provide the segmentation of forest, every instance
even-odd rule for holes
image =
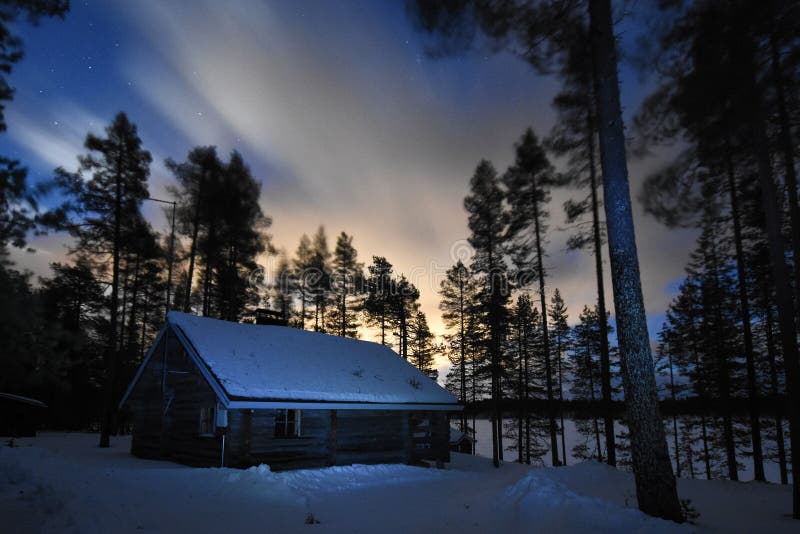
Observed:
[[[343,231],[331,237],[320,220],[290,249],[277,246],[269,232],[273,222],[260,201],[262,183],[238,151],[220,155],[215,146],[198,146],[165,162],[172,176],[168,199],[151,198],[148,185],[153,157],[138,135],[135,119],[119,111],[100,135],[87,132],[77,171],[55,168],[50,179],[30,184],[23,161],[0,158],[0,391],[36,397],[49,405],[47,428],[98,431],[101,447],[127,428],[115,407],[171,309],[242,323],[252,321],[257,309],[276,310],[290,327],[377,341],[445,385],[467,408],[452,424],[474,435],[477,417],[491,419],[493,462],[564,465],[569,457],[591,459],[634,471],[642,511],[682,522],[686,513],[677,499],[674,477],[739,479],[739,468],[747,463],[756,481],[765,481],[765,464],[778,464],[781,485],[800,477],[800,379],[800,219],[796,160],[800,154],[800,3],[793,1],[664,1],[652,6],[622,4],[643,27],[636,51],[622,49],[614,34],[618,6],[608,1],[499,2],[490,0],[408,1],[408,13],[436,57],[509,52],[536,74],[554,77],[560,88],[549,104],[557,116],[549,131],[536,124],[517,134],[512,164],[501,170],[478,153],[463,204],[471,256],[452,264],[438,288],[417,287],[384,256],[360,257],[355,236]],[[631,193],[647,214],[669,228],[693,229],[698,238],[655,340],[647,332],[634,233]],[[567,227],[569,247],[592,257],[596,299],[579,310],[569,310],[547,267],[550,237]],[[16,17],[68,17],[66,2],[11,2],[0,18],[0,99],[6,103],[14,95],[7,75],[22,57],[22,45],[8,29]],[[37,278],[8,259],[9,248],[26,248],[31,235],[69,235],[68,260],[52,263],[49,276]],[[624,129],[617,71],[620,56],[652,77],[649,93]],[[656,152],[670,156],[636,188],[629,186],[626,162]],[[420,306],[420,291],[437,291],[445,333],[436,336]],[[141,212],[148,201],[160,204],[171,231],[159,233]],[[564,418],[573,418],[583,441],[567,451]],[[568,191],[571,198],[559,207],[550,202],[554,190]],[[794,486],[794,518],[800,518],[800,487]],[[438,376],[437,357],[449,360],[447,376]]]

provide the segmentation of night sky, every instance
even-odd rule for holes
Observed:
[[[425,55],[426,38],[415,31],[401,2],[285,2],[149,1],[73,2],[65,20],[46,20],[34,28],[23,19],[14,28],[24,41],[26,54],[9,78],[17,93],[7,112],[8,131],[0,137],[0,153],[20,160],[29,167],[31,183],[49,178],[57,165],[74,171],[87,131],[100,133],[116,112],[124,110],[137,125],[145,147],[153,154],[150,196],[166,198],[165,184],[171,182],[163,159],[182,160],[194,145],[217,145],[221,156],[238,149],[262,184],[261,206],[275,220],[270,231],[275,245],[293,253],[301,234],[325,225],[332,248],[340,230],[354,235],[361,261],[369,263],[372,255],[383,255],[421,289],[423,307],[434,330],[441,333],[436,287],[468,234],[462,203],[473,171],[480,158],[490,159],[501,173],[513,158],[513,144],[528,125],[543,137],[555,120],[550,104],[557,81],[537,75],[514,56],[473,53],[458,58],[432,59]],[[694,240],[691,232],[669,231],[641,212],[636,201],[637,240],[650,327],[653,337],[682,273]],[[588,252],[566,252],[561,205],[572,193],[557,190],[552,199],[547,263],[549,288],[560,287],[574,322],[584,304],[596,302],[593,263]],[[46,276],[49,262],[63,259],[66,249],[63,235],[31,240],[36,253],[15,252],[17,265]],[[623,103],[628,120],[645,94],[647,80],[624,64],[621,71]],[[632,196],[637,197],[642,179],[659,161],[630,161]],[[144,210],[156,229],[165,230],[167,223],[157,204],[146,203]]]

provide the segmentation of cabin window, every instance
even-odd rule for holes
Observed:
[[[287,410],[277,410],[275,416],[275,431],[274,436],[277,438],[284,438],[299,437],[301,424],[300,423],[300,410],[285,409]]]
[[[199,417],[199,436],[213,436],[214,432],[214,409],[213,405],[208,407],[201,407]]]

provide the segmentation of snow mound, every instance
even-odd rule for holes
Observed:
[[[432,469],[393,464],[369,465],[356,464],[348,466],[338,466],[322,469],[314,469],[283,472],[276,476],[290,487],[303,494],[344,492],[356,489],[390,485],[424,483],[435,480],[457,477],[461,474]]]
[[[621,532],[676,532],[686,530],[674,523],[650,517],[637,510],[622,507],[603,500],[576,494],[566,486],[549,478],[544,471],[532,471],[506,490],[504,497],[511,502],[520,522],[534,524],[543,532],[584,531],[616,533]]]

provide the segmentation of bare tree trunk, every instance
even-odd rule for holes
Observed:
[[[115,410],[114,403],[114,394],[116,387],[116,372],[118,356],[117,343],[117,333],[120,267],[122,200],[122,175],[119,161],[118,164],[115,188],[115,198],[113,222],[114,239],[112,257],[112,276],[110,314],[107,344],[106,349],[106,381],[103,402],[103,415],[101,421],[101,432],[99,446],[106,449],[110,446],[110,433],[113,423]]]
[[[701,389],[697,392],[701,407],[700,419],[701,421],[701,435],[704,457],[704,464],[707,481],[712,479],[711,471],[707,424],[705,412],[707,408],[707,401],[706,396]],[[698,351],[694,316],[692,313],[690,316],[691,340],[693,360],[695,365],[695,372],[700,375],[702,367]]]
[[[678,430],[677,415],[675,412],[672,417],[673,421],[673,428],[674,444],[676,464],[676,476],[681,477],[681,471],[679,441]],[[668,347],[667,355],[668,354],[669,375],[670,383],[670,392],[673,405],[676,406],[675,384],[674,379],[672,354]]]
[[[780,396],[776,359],[772,319],[772,311],[770,301],[770,292],[768,284],[764,283],[764,288],[766,319],[765,324],[767,349],[770,371],[771,392],[774,400],[779,402]],[[779,404],[776,408],[775,420],[776,438],[781,484],[788,484],[787,462],[785,444],[782,414],[782,408]]]
[[[464,282],[461,269],[458,270],[459,281],[459,321],[460,335],[459,339],[460,347],[460,372],[461,382],[460,387],[461,399],[466,405],[466,352],[465,319],[464,296]],[[461,411],[461,431],[467,433],[467,423],[465,411]]]
[[[752,127],[755,153],[758,164],[758,176],[762,194],[762,204],[766,225],[772,278],[775,288],[775,301],[777,308],[786,376],[786,389],[790,409],[789,418],[790,428],[791,458],[800,459],[800,412],[798,408],[798,388],[800,388],[800,363],[798,359],[797,331],[795,324],[796,315],[785,257],[783,237],[781,233],[781,211],[773,177],[760,91],[757,86],[755,67],[751,62],[749,66],[749,82],[753,105]],[[793,518],[800,519],[800,470],[800,461],[792,461],[793,494]]]
[[[595,155],[594,149],[595,122],[591,112],[587,113],[588,149],[590,181],[592,207],[593,239],[598,301],[598,312],[600,319],[601,390],[604,410],[604,425],[607,463],[612,466],[616,466],[615,436],[611,384],[610,358],[608,336],[608,329],[602,261],[602,246],[599,211],[599,200],[597,192]]]
[[[304,274],[301,274],[300,290],[301,306],[301,319],[300,326],[301,330],[305,330],[306,305],[306,294],[305,279]]]
[[[522,351],[522,331],[523,325],[518,313],[517,322],[517,339],[518,345],[517,349],[518,363],[518,386],[517,390],[518,402],[518,418],[517,441],[518,463],[523,464],[523,417],[524,419],[523,404],[526,402],[523,398],[523,367],[524,365]]]
[[[754,480],[765,481],[760,422],[760,406],[754,359],[749,302],[747,291],[747,281],[742,241],[739,207],[736,183],[729,139],[726,139],[726,159],[731,212],[733,221],[739,297],[742,323],[749,400],[751,437],[753,450]]]
[[[564,408],[563,387],[562,356],[561,341],[559,340],[557,349],[558,359],[557,366],[559,394],[559,410],[561,433],[560,431],[563,466],[567,466],[567,456],[565,442]]]
[[[596,85],[595,92],[598,114],[601,162],[603,174],[606,217],[619,344],[623,366],[623,375],[633,463],[639,508],[647,514],[676,521],[684,521],[666,441],[666,436],[659,412],[653,360],[651,354],[641,286],[628,181],[624,131],[620,104],[616,54],[610,0],[589,0],[589,10]]]
[[[200,223],[200,206],[199,193],[196,203],[192,229],[189,258],[189,264],[187,278],[187,284],[185,296],[185,300],[183,310],[186,313],[190,312],[191,308],[191,295],[197,250],[197,245]]]
[[[135,263],[134,272],[133,289],[131,297],[131,306],[128,321],[128,336],[127,349],[129,354],[133,357],[133,348],[135,343],[136,333],[136,317],[138,301],[138,295],[140,283],[139,277],[140,265],[140,256],[137,252]]]
[[[528,348],[528,331],[526,327],[524,331],[523,350],[524,367],[525,383],[524,381],[525,397],[524,403],[525,408],[524,412],[525,416],[525,461],[529,466],[531,462],[531,456],[530,452],[531,446],[531,429],[529,409],[530,389],[529,355]]]
[[[143,314],[141,332],[139,352],[139,360],[142,361],[144,357],[145,343],[146,338],[147,322],[148,314],[149,296],[146,289],[144,295],[143,310]]]
[[[543,253],[541,244],[540,217],[538,203],[535,197],[532,202],[535,231],[536,256],[539,285],[543,343],[546,381],[547,405],[552,462],[552,466],[559,466],[558,437],[554,406],[553,381],[548,330],[545,285],[545,274],[543,266]],[[534,196],[538,188],[534,184]]]
[[[732,416],[732,407],[730,389],[730,373],[727,355],[724,350],[725,340],[724,334],[721,329],[723,321],[721,310],[723,304],[721,300],[721,292],[719,282],[719,263],[715,243],[713,240],[710,245],[711,249],[709,252],[711,256],[713,284],[713,300],[704,307],[713,307],[715,316],[714,333],[714,356],[717,363],[717,376],[723,419],[723,434],[729,480],[738,480],[738,467],[736,456]]]
[[[502,420],[500,406],[500,375],[499,371],[500,339],[500,315],[502,304],[500,297],[500,288],[497,283],[496,264],[493,244],[490,243],[488,249],[488,283],[490,304],[489,309],[489,328],[490,332],[489,349],[491,376],[492,402],[493,463],[495,467],[499,467],[502,456],[502,432],[498,430]]]
[[[789,203],[789,212],[791,227],[791,238],[793,262],[795,283],[794,282],[796,312],[800,312],[800,208],[798,204],[797,177],[794,160],[794,147],[785,93],[785,81],[780,64],[780,56],[774,32],[774,3],[770,1],[770,7],[773,11],[770,18],[773,29],[770,35],[771,63],[773,81],[776,91],[780,129],[779,134],[779,140],[783,157],[785,170],[785,186]],[[800,316],[797,316],[798,324],[800,324]]]

